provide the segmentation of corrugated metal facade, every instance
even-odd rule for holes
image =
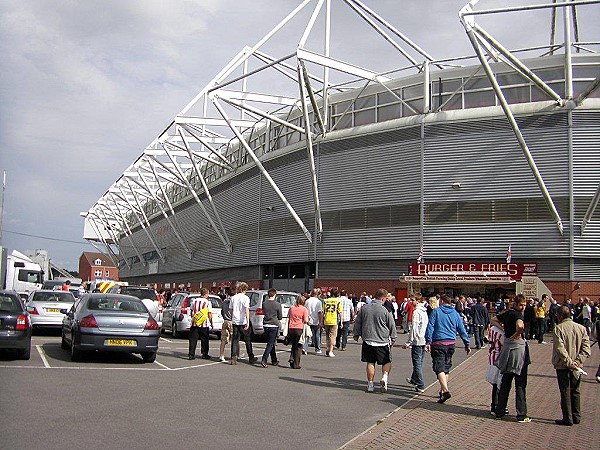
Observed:
[[[600,210],[596,212],[582,237],[578,225],[600,181],[600,112],[573,111],[573,189],[575,208],[575,233],[572,251],[569,209],[569,139],[568,112],[560,112],[520,116],[518,120],[533,157],[560,214],[564,227],[564,235],[560,236],[521,148],[503,116],[465,120],[428,122],[423,124],[392,122],[390,129],[360,134],[369,127],[355,129],[351,137],[335,140],[335,135],[318,143],[315,152],[324,231],[320,240],[310,243],[267,181],[252,167],[212,188],[211,192],[233,248],[229,254],[195,201],[180,205],[173,221],[194,254],[190,260],[162,216],[153,220],[151,230],[167,258],[159,262],[159,278],[204,281],[241,278],[259,273],[259,265],[318,261],[320,278],[396,279],[418,255],[421,235],[428,260],[495,260],[504,258],[510,242],[514,261],[539,261],[540,276],[553,280],[568,280],[571,261],[577,280],[600,280]],[[268,171],[312,234],[315,230],[312,188],[306,150],[300,149],[265,162]],[[130,270],[123,265],[120,275],[124,279],[148,275],[148,267],[136,261]],[[134,240],[141,252],[152,252],[152,245],[143,230],[135,229]],[[135,255],[126,238],[121,241],[122,253],[129,258]],[[205,208],[213,215],[209,202],[204,199]],[[423,225],[421,221],[421,206],[424,210]]]

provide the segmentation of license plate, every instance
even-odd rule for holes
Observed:
[[[50,313],[61,313],[61,310],[56,308],[47,308],[46,311]]]
[[[124,339],[106,339],[105,344],[105,345],[110,346],[136,346],[137,344],[138,343],[134,340]]]

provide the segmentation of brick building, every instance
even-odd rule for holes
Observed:
[[[97,252],[83,252],[79,259],[79,277],[84,281],[90,281],[98,278],[107,279],[118,280],[118,269],[114,265],[110,259],[101,253]]]

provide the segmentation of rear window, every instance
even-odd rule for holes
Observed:
[[[157,300],[156,294],[154,290],[150,289],[139,288],[125,287],[121,287],[120,292],[121,294],[130,295],[134,296],[140,299],[144,299]]]
[[[108,297],[102,297],[98,298],[90,298],[86,307],[90,310],[109,311],[123,311],[146,312],[148,311],[141,301]]]
[[[55,291],[51,292],[35,292],[32,298],[32,301],[39,302],[61,302],[74,303],[75,299],[72,293],[64,291]]]
[[[217,308],[217,309],[221,308],[222,304],[222,300],[219,298],[209,297],[210,302],[211,300],[212,308]]]
[[[0,310],[10,312],[23,312],[20,299],[14,296],[2,294],[0,297]]]
[[[296,301],[298,296],[293,294],[277,294],[275,298],[276,301],[283,305],[290,306],[296,305]]]

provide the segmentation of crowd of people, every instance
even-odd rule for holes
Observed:
[[[419,293],[411,294],[400,303],[382,287],[371,297],[364,292],[353,300],[344,290],[331,289],[327,294],[316,288],[299,296],[289,310],[284,332],[286,345],[290,346],[288,362],[291,369],[300,369],[302,356],[312,347],[315,354],[322,354],[322,340],[324,336],[325,357],[336,357],[334,351],[345,351],[350,333],[357,342],[361,341],[361,361],[366,363],[367,392],[375,392],[376,365],[381,366],[380,392],[386,392],[392,364],[392,350],[398,338],[398,329],[408,336],[401,347],[410,350],[413,372],[406,380],[418,394],[425,391],[423,371],[424,355],[430,353],[432,368],[439,382],[438,403],[444,403],[452,397],[448,378],[457,342],[462,342],[467,356],[471,351],[471,335],[477,350],[488,346],[489,356],[485,378],[492,385],[490,411],[497,420],[507,416],[509,395],[514,385],[516,420],[522,423],[529,422],[526,391],[528,368],[531,363],[529,340],[545,344],[544,336],[551,332],[553,345],[552,362],[555,367],[561,401],[562,418],[555,420],[558,425],[572,425],[581,422],[579,386],[585,360],[590,354],[590,337],[596,340],[600,325],[600,306],[583,297],[576,303],[568,301],[562,306],[545,294],[539,300],[519,294],[510,299],[505,297],[493,305],[480,297],[451,296],[443,294],[426,298]],[[249,363],[253,364],[260,359],[254,355],[249,332],[249,310],[248,285],[242,282],[230,289],[222,307],[223,323],[219,359],[225,362],[225,346],[231,343],[230,364],[237,365],[240,351],[240,340],[244,341]],[[277,290],[271,288],[262,306],[266,345],[260,361],[262,368],[279,365],[275,347],[283,317],[281,304],[275,301]],[[209,313],[202,323],[194,323],[190,335],[190,360],[194,357],[197,340],[201,340],[202,358],[208,358],[208,325],[212,320]],[[204,289],[191,306],[194,317],[207,307],[208,290]],[[595,378],[600,383],[600,366]]]

